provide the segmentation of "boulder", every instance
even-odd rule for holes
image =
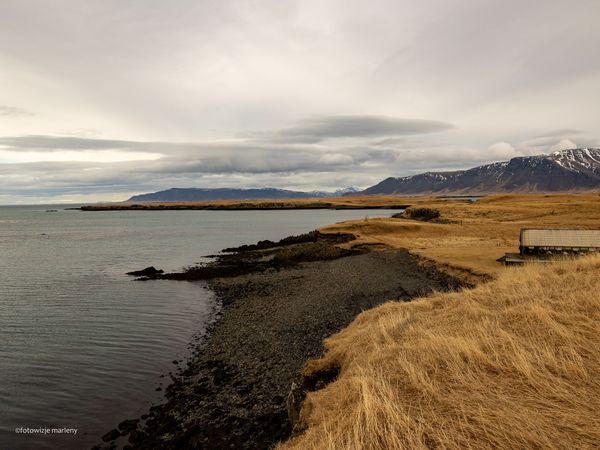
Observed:
[[[151,266],[144,269],[136,271],[128,272],[127,275],[136,276],[155,276],[163,273],[165,272],[161,269],[157,269],[153,266]]]
[[[136,429],[139,421],[139,419],[132,419],[128,420],[123,421],[118,425],[118,429],[123,433],[127,434]]]
[[[117,439],[121,435],[119,431],[116,429],[114,429],[103,435],[101,439],[105,442],[113,441],[113,440]]]

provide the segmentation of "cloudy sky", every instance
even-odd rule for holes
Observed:
[[[350,186],[367,187],[388,176],[401,176],[429,170],[449,170],[569,147],[600,146],[600,25],[600,1],[596,0],[189,0],[1,0],[0,5],[0,204],[122,200],[133,194],[173,187],[276,187],[304,190],[332,190]]]

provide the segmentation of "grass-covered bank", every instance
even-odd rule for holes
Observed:
[[[339,370],[339,377],[323,389],[310,393],[304,403],[298,428],[307,428],[279,449],[408,449],[431,448],[464,449],[598,448],[600,434],[600,255],[574,261],[504,270],[494,281],[456,293],[439,294],[407,303],[389,303],[363,313],[347,328],[325,341],[326,352],[323,358],[311,361],[305,367],[304,374]]]

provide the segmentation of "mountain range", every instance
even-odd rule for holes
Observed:
[[[271,199],[293,199],[323,197],[335,197],[350,194],[356,191],[354,188],[341,189],[334,192],[328,192],[316,191],[306,192],[269,188],[244,189],[222,188],[173,188],[171,189],[151,193],[132,196],[127,202],[138,202],[142,203],[163,202],[202,201],[227,200],[248,200]]]
[[[588,148],[557,151],[548,155],[541,155],[513,158],[508,161],[488,164],[465,170],[446,172],[428,172],[416,175],[397,178],[390,177],[371,187],[357,193],[364,195],[402,195],[435,194],[473,195],[506,192],[552,192],[587,191],[600,189],[600,149]]]
[[[558,151],[548,154],[532,156],[516,157],[504,162],[497,162],[476,167],[470,169],[444,172],[427,172],[415,175],[402,177],[390,177],[373,186],[361,191],[352,188],[342,189],[332,192],[315,191],[307,192],[270,188],[241,189],[235,188],[175,188],[131,197],[127,202],[142,202],[147,203],[160,202],[234,200],[289,199],[328,197],[355,195],[409,195],[430,194],[473,195],[508,192],[524,193],[531,192],[564,192],[600,190],[600,148],[583,148]]]

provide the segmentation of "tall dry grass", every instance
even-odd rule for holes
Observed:
[[[314,373],[327,368],[340,367],[339,378],[321,390],[308,394],[300,416],[308,428],[302,434],[281,445],[278,450],[305,449],[562,449],[597,448],[600,444],[600,255],[575,261],[508,269],[492,282],[462,292],[436,295],[408,303],[390,303],[363,313],[346,329],[326,340],[326,353],[324,358],[307,363],[305,373]]]

